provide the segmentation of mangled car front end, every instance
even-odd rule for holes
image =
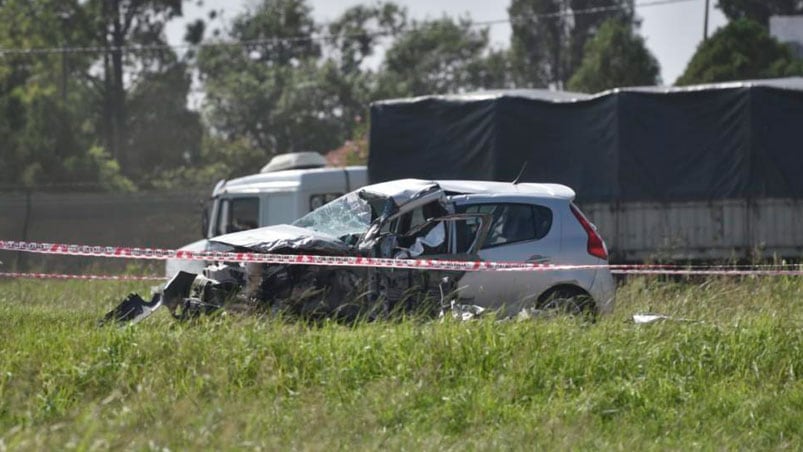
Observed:
[[[251,263],[220,263],[206,267],[203,274],[177,273],[149,303],[133,294],[106,316],[105,320],[140,321],[163,305],[177,318],[188,318],[229,306],[237,306],[266,311],[277,311],[310,317],[329,316],[351,319],[361,316],[372,318],[396,311],[434,311],[440,308],[446,294],[453,293],[461,272],[381,268],[348,268],[329,266]],[[442,190],[434,183],[407,183],[350,193],[308,214],[289,225],[279,225],[243,231],[217,237],[211,240],[220,251],[328,256],[354,256],[396,258],[407,258],[447,256],[451,259],[477,257],[472,253],[482,241],[482,236],[472,240],[474,247],[461,253],[447,244],[449,234],[455,234],[454,222],[471,221],[483,222],[483,215],[453,215]],[[436,216],[399,232],[396,222],[405,213],[423,206]],[[488,231],[486,226],[475,228],[475,236]]]

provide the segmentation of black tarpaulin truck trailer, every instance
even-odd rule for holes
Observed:
[[[512,181],[527,162],[521,181],[564,183],[577,191],[577,201],[598,225],[618,261],[632,261],[653,258],[690,259],[748,258],[757,255],[799,257],[803,255],[803,77],[672,88],[651,87],[618,89],[594,95],[533,90],[493,91],[465,95],[431,96],[375,102],[371,107],[370,151],[368,169],[370,183],[403,177],[473,179]]]

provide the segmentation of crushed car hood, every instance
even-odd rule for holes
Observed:
[[[282,250],[299,250],[331,254],[347,254],[350,249],[348,245],[338,238],[308,229],[286,224],[281,224],[227,234],[212,238],[211,242],[227,245],[237,248],[243,248],[257,252],[265,253],[278,252]]]
[[[398,207],[402,206],[410,202],[423,197],[429,197],[433,194],[440,195],[442,193],[438,184],[434,181],[415,179],[403,179],[373,185],[368,189],[362,190],[366,193],[386,198],[391,198]]]
[[[282,224],[227,234],[212,238],[211,242],[263,253],[277,252],[295,250],[338,255],[344,255],[353,253],[353,248],[338,238],[328,234],[310,229],[292,225]],[[438,184],[432,181],[412,179],[376,184],[370,191],[363,191],[363,197],[389,200],[380,219],[374,222],[373,229],[379,226],[382,222],[403,212],[436,199],[444,200],[444,193]],[[373,236],[369,231],[364,239]]]

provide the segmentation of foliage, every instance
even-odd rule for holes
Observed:
[[[616,9],[588,12],[594,8],[600,8],[600,3],[596,0],[512,0],[508,10],[512,26],[511,49],[516,74],[517,84],[523,87],[563,87],[568,79],[573,75],[581,63],[586,42],[593,37],[599,27],[608,19],[615,18],[627,24],[634,24],[634,0],[615,0],[604,5]]]
[[[363,165],[367,165],[369,147],[368,144],[369,125],[367,121],[364,121],[357,125],[353,138],[345,143],[348,148],[345,162],[347,166]]]
[[[328,31],[331,39],[327,41],[327,55],[325,83],[326,90],[335,94],[339,103],[339,120],[344,126],[345,137],[353,137],[361,126],[361,119],[367,116],[367,105],[376,98],[377,75],[370,66],[370,60],[375,58],[377,51],[390,40],[395,40],[408,27],[407,10],[394,3],[388,2],[379,2],[372,5],[356,5],[345,10],[339,18],[329,25]]]
[[[399,36],[386,53],[379,79],[378,98],[414,96],[429,94],[439,94],[473,90],[484,87],[479,83],[492,84],[498,73],[492,71],[490,77],[487,76],[488,69],[486,57],[489,42],[487,29],[477,29],[469,19],[454,20],[447,17],[436,20],[421,22],[413,22],[411,28]]]
[[[234,19],[231,32],[231,37],[243,41],[249,41],[260,40],[261,42],[249,50],[249,59],[270,66],[284,66],[310,58],[319,57],[321,50],[317,40],[303,39],[318,30],[311,16],[311,8],[305,0],[261,0],[254,9]]]
[[[717,7],[721,9],[727,18],[731,21],[746,18],[759,23],[768,28],[769,21],[769,17],[773,15],[796,15],[803,14],[803,1],[799,0],[718,0]]]
[[[701,43],[681,77],[676,81],[676,85],[682,85],[785,76],[797,74],[803,75],[801,61],[796,61],[788,47],[780,43],[769,35],[766,29],[757,23],[746,19],[740,19],[719,30],[705,42]]]
[[[91,65],[86,57],[51,54],[38,55],[8,54],[1,57],[0,71],[0,158],[4,162],[0,167],[0,179],[10,187],[44,185],[51,187],[82,180],[81,175],[71,172],[63,162],[80,157],[91,147],[92,134],[84,128],[87,109],[85,100],[86,88],[76,81]],[[15,48],[43,47],[55,42],[87,42],[85,35],[66,26],[61,18],[74,13],[81,8],[77,1],[44,1],[35,2],[8,0],[0,9],[0,38],[0,47]]]
[[[335,21],[329,25],[328,31],[332,38],[331,45],[335,53],[334,60],[339,62],[339,69],[344,74],[354,74],[362,71],[362,66],[366,59],[372,57],[375,53],[377,46],[383,38],[396,38],[407,26],[407,13],[406,9],[394,3],[387,2],[370,5],[356,5],[348,9]]]
[[[264,159],[278,153],[297,151],[331,149],[345,137],[342,124],[339,120],[339,105],[337,95],[325,86],[332,66],[318,62],[321,52],[316,40],[294,39],[287,41],[266,40],[265,45],[242,49],[234,48],[208,47],[199,53],[199,66],[206,89],[205,107],[213,130],[226,140],[245,140],[253,147],[261,151]],[[270,36],[295,38],[309,36],[315,29],[308,4],[301,0],[266,0],[255,10],[237,18],[231,31],[232,38],[239,40],[253,40]]]
[[[188,110],[186,96],[190,89],[191,80],[186,65],[179,62],[175,62],[159,72],[144,74],[142,79],[130,91],[128,101],[128,129],[129,135],[127,147],[132,150],[128,160],[129,168],[128,173],[138,175],[138,179],[143,180],[148,173],[158,173],[162,171],[198,162],[200,158],[201,139],[203,133],[199,113]]]
[[[148,183],[155,188],[184,190],[190,188],[210,189],[219,179],[229,179],[254,173],[267,163],[263,153],[252,146],[245,139],[228,140],[206,134],[203,139],[201,147],[200,160],[193,165],[184,166],[156,174]]]
[[[497,322],[490,318],[469,322],[408,320],[391,323],[363,323],[350,327],[329,323],[314,326],[285,321],[225,315],[178,325],[164,312],[129,328],[96,328],[96,320],[128,291],[147,291],[147,283],[99,282],[0,281],[0,342],[7,345],[0,349],[0,443],[11,450],[74,447],[78,449],[407,449],[670,449],[793,449],[803,441],[803,334],[803,280],[794,277],[723,279],[673,282],[659,277],[630,279],[619,289],[616,313],[590,325],[566,319]],[[635,312],[658,312],[689,320],[635,326],[628,317]]]
[[[198,60],[206,93],[205,108],[211,128],[211,134],[224,140],[244,142],[260,152],[264,161],[279,153],[298,151],[326,151],[338,147],[352,135],[373,96],[376,79],[375,74],[364,66],[366,59],[372,57],[384,38],[396,35],[406,24],[406,10],[392,3],[379,3],[369,6],[359,5],[349,8],[327,28],[328,40],[320,41],[311,36],[320,29],[312,20],[310,6],[303,0],[264,0],[254,9],[236,18],[229,34],[235,40],[253,40],[268,37],[287,37],[287,41],[275,40],[242,50],[226,48],[206,48],[201,51]]]
[[[103,137],[103,142],[114,158],[120,161],[124,171],[129,172],[129,160],[136,151],[127,145],[130,136],[128,128],[127,88],[126,77],[135,80],[153,71],[159,71],[163,65],[163,52],[144,53],[140,52],[125,52],[121,51],[102,52],[97,63],[102,66],[102,75],[89,77],[94,83],[101,108],[101,119],[99,127]],[[161,45],[166,44],[163,31],[167,21],[176,16],[181,16],[181,0],[90,0],[84,4],[83,13],[88,18],[86,22],[94,34],[92,43],[100,47],[111,47],[119,49],[131,45]]]
[[[646,47],[643,38],[635,34],[630,26],[613,18],[602,25],[594,38],[587,43],[585,53],[581,64],[568,83],[569,90],[593,93],[624,86],[658,85],[660,71],[658,62]]]
[[[9,145],[2,147],[3,166],[0,175],[7,184],[46,187],[96,188],[129,190],[132,180],[139,183],[146,173],[185,164],[198,152],[201,130],[200,117],[186,109],[189,80],[186,68],[171,51],[158,52],[65,52],[5,54],[0,68],[0,107],[8,114],[0,116],[0,138]],[[181,0],[62,1],[46,0],[27,1],[11,0],[0,5],[0,46],[15,49],[66,47],[92,47],[165,44],[164,25],[181,12]],[[121,178],[113,183],[109,177]]]
[[[64,163],[64,165],[70,173],[76,175],[79,180],[94,181],[95,187],[102,191],[123,192],[132,192],[137,190],[136,185],[130,180],[121,174],[121,170],[117,161],[112,159],[106,150],[99,146],[92,146],[86,154],[69,158]]]
[[[367,122],[358,121],[351,138],[346,141],[342,146],[327,153],[326,158],[329,165],[338,167],[362,165],[366,165],[368,160],[368,136],[369,130]]]

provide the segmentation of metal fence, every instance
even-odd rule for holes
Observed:
[[[743,201],[725,200],[694,203],[637,203],[617,207],[607,204],[584,205],[587,215],[596,223],[606,240],[615,262],[661,260],[721,260],[778,257],[789,257],[799,260],[803,252],[803,200],[761,200],[750,204]],[[176,248],[201,238],[201,216],[208,191],[150,192],[129,194],[75,193],[0,193],[0,240],[14,240],[84,244],[90,245]],[[131,265],[132,261],[115,259],[62,256],[45,256],[0,251],[0,271],[48,271],[117,273]],[[157,261],[140,261],[135,268],[162,274],[163,264]]]
[[[0,193],[0,240],[17,240],[101,245],[175,248],[201,238],[201,216],[204,202],[209,196],[208,191],[187,191],[183,192],[149,192],[125,194],[113,193]],[[131,263],[122,260],[26,255],[19,253],[0,252],[0,271],[31,270],[70,270],[77,273],[91,267],[95,268],[118,271]]]

